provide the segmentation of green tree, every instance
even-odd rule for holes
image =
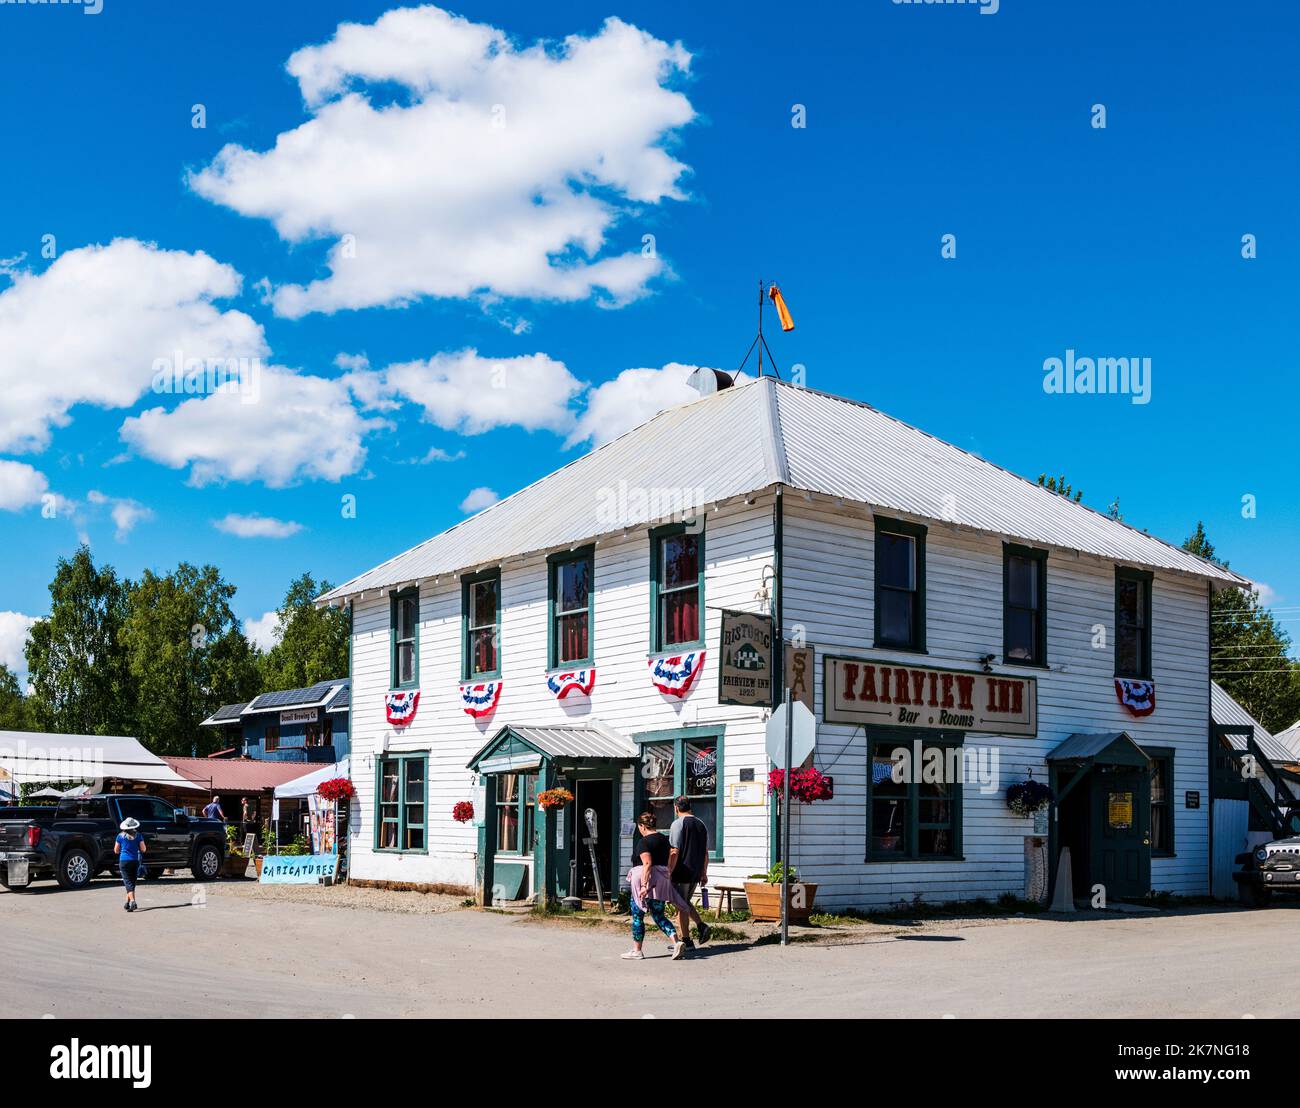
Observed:
[[[96,567],[88,547],[82,545],[71,559],[59,559],[50,587],[50,614],[32,626],[25,651],[33,694],[29,704],[32,724],[44,730],[81,734],[131,734],[134,715],[134,699],[120,634],[126,615],[129,583],[119,579],[111,566]]]
[[[313,603],[315,598],[333,587],[328,581],[316,582],[310,573],[305,573],[292,582],[277,613],[277,643],[262,657],[263,688],[268,691],[307,687],[318,682],[347,676],[349,671],[349,654],[350,619],[346,609],[317,609]]]
[[[1270,732],[1276,733],[1300,718],[1300,665],[1289,657],[1290,638],[1259,599],[1258,592],[1229,587],[1214,592],[1211,605],[1211,676],[1241,705]],[[1201,521],[1182,548],[1225,569],[1229,562],[1218,558]]]
[[[216,738],[198,724],[222,703],[249,699],[257,690],[257,658],[230,606],[236,591],[213,566],[198,567],[182,562],[174,572],[161,577],[149,569],[130,592],[128,610],[121,637],[137,692],[138,735],[147,748],[159,754],[207,753],[216,746]]]
[[[17,676],[4,665],[0,663],[0,730],[32,730],[28,704]]]
[[[1037,483],[1050,491],[1055,492],[1077,503],[1081,501],[1082,491],[1074,491],[1063,475],[1051,477],[1041,473]]]

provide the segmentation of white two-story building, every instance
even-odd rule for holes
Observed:
[[[1209,609],[1211,591],[1250,582],[860,404],[762,377],[674,408],[321,598],[352,607],[352,879],[472,888],[498,900],[592,892],[597,872],[607,892],[627,869],[633,813],[686,793],[712,832],[712,877],[739,881],[776,861],[778,835],[764,739],[769,706],[732,704],[719,686],[724,612],[769,616],[779,642],[813,650],[799,658],[818,728],[812,764],[833,781],[833,797],[793,806],[791,859],[827,908],[1024,894],[1027,836],[1041,835],[1053,862],[1068,845],[1078,892],[1104,885],[1111,897],[1208,892],[1211,839]],[[1055,799],[1035,820],[1008,809],[1006,787],[1032,779],[1052,786]],[[780,652],[757,650],[743,661],[779,699],[785,682]],[[562,786],[575,801],[546,811],[536,794]],[[585,842],[588,809],[596,819],[596,874]],[[900,749],[915,760],[900,773]]]

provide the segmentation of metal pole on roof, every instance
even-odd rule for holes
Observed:
[[[762,337],[763,315],[764,283],[760,278],[759,283],[758,312],[758,375],[761,379],[763,372],[763,352],[766,345]]]

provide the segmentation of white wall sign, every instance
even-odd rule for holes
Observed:
[[[280,724],[314,723],[318,721],[319,709],[301,709],[285,710],[280,712]]]

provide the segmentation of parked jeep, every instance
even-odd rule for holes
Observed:
[[[1242,901],[1250,907],[1261,907],[1269,903],[1275,891],[1300,891],[1300,833],[1291,837],[1277,840],[1260,846],[1252,852],[1237,855],[1235,861],[1241,868],[1232,875],[1238,885]],[[1300,813],[1291,816],[1292,829],[1300,831]]]
[[[64,889],[83,889],[97,874],[117,871],[114,843],[123,819],[136,818],[147,845],[146,864],[159,870],[189,868],[196,880],[209,881],[220,875],[226,846],[225,827],[220,820],[193,817],[158,797],[126,794],[101,794],[61,800],[55,808],[13,808],[0,812],[0,882],[8,889],[24,889],[33,880],[52,877]]]

